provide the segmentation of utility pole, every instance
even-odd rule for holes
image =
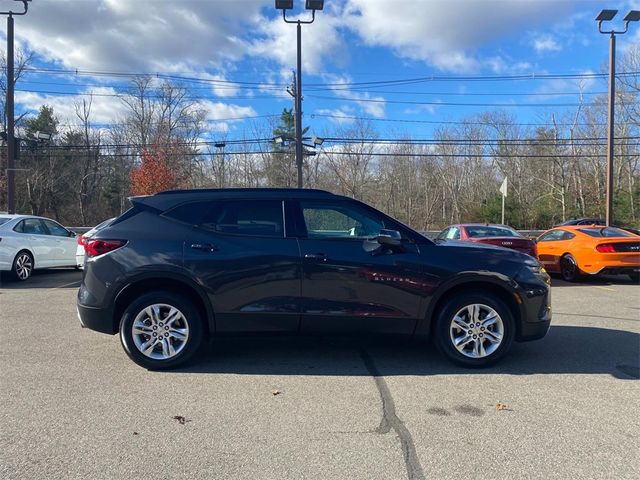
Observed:
[[[5,12],[0,12],[0,14],[7,15],[7,88],[6,92],[7,144],[7,210],[9,214],[15,214],[15,173],[16,169],[15,164],[15,122],[14,99],[15,78],[14,69],[14,15],[25,15],[28,10],[28,2],[32,0],[13,0],[23,3],[24,12],[14,12],[10,10]]]

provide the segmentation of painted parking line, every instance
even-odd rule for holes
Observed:
[[[591,287],[596,288],[608,291],[613,291],[615,292],[616,290],[612,288],[601,286],[593,286]]]
[[[72,282],[47,289],[48,292],[63,288],[71,286],[75,284],[78,284],[78,287],[81,282],[81,280],[77,280],[77,281]]]

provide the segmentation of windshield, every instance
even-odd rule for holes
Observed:
[[[515,231],[511,229],[505,227],[489,226],[467,226],[466,229],[469,237],[519,237],[520,235]]]
[[[599,228],[595,227],[590,228],[582,228],[578,230],[592,237],[635,237],[635,235],[620,229],[612,227],[601,227]]]

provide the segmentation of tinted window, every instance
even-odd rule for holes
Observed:
[[[47,233],[44,228],[40,220],[38,219],[25,219],[22,223],[22,233],[28,234],[32,234],[47,235]]]
[[[448,232],[447,233],[446,238],[449,239],[454,239],[452,240],[460,239],[460,232],[458,228],[454,227],[450,227]]]
[[[570,240],[574,238],[575,236],[575,234],[571,232],[565,231],[564,231],[562,236],[561,239],[564,240]]]
[[[436,238],[437,239],[446,239],[448,234],[449,228],[447,228],[440,232]]]
[[[490,226],[467,226],[466,229],[469,237],[519,237],[520,235],[512,229],[502,227]]]
[[[553,230],[542,235],[538,240],[540,242],[551,241],[555,241],[563,239],[563,235],[565,232],[561,230]]]
[[[64,228],[58,224],[52,221],[48,220],[43,220],[50,234],[54,236],[69,237],[69,231]]]
[[[601,227],[599,228],[596,227],[592,228],[582,228],[578,230],[592,237],[634,237],[635,235],[620,229],[613,227]]]
[[[162,215],[211,231],[228,234],[258,236],[284,237],[282,202],[277,200],[261,200],[245,201],[214,201],[194,202],[177,206]]]
[[[377,236],[384,227],[384,223],[382,219],[370,212],[365,211],[353,205],[345,205],[325,204],[318,202],[301,202],[301,207],[307,231],[308,238],[337,238],[362,239]]]
[[[199,225],[219,204],[215,202],[207,201],[203,202],[193,202],[180,205],[164,213],[163,216],[165,216],[192,225]]]
[[[16,232],[23,233],[24,221],[21,221],[15,225],[13,229]]]

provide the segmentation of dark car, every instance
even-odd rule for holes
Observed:
[[[529,255],[536,258],[536,244],[534,240],[524,237],[511,227],[505,225],[485,224],[461,224],[459,225],[452,225],[442,230],[436,238],[436,241],[458,240],[488,244],[513,249]]]
[[[376,333],[435,338],[437,347],[451,360],[467,366],[484,366],[500,359],[514,342],[543,338],[550,325],[549,277],[534,258],[511,250],[470,244],[438,245],[399,222],[361,202],[319,190],[277,189],[221,189],[164,192],[153,196],[131,198],[132,208],[95,235],[86,246],[87,261],[77,299],[81,325],[111,335],[119,332],[122,346],[133,361],[149,369],[173,368],[190,358],[207,336],[243,333]]]
[[[559,224],[554,226],[553,228],[562,226],[585,225],[606,225],[605,220],[598,218],[578,218],[576,219],[570,219],[563,222]]]

